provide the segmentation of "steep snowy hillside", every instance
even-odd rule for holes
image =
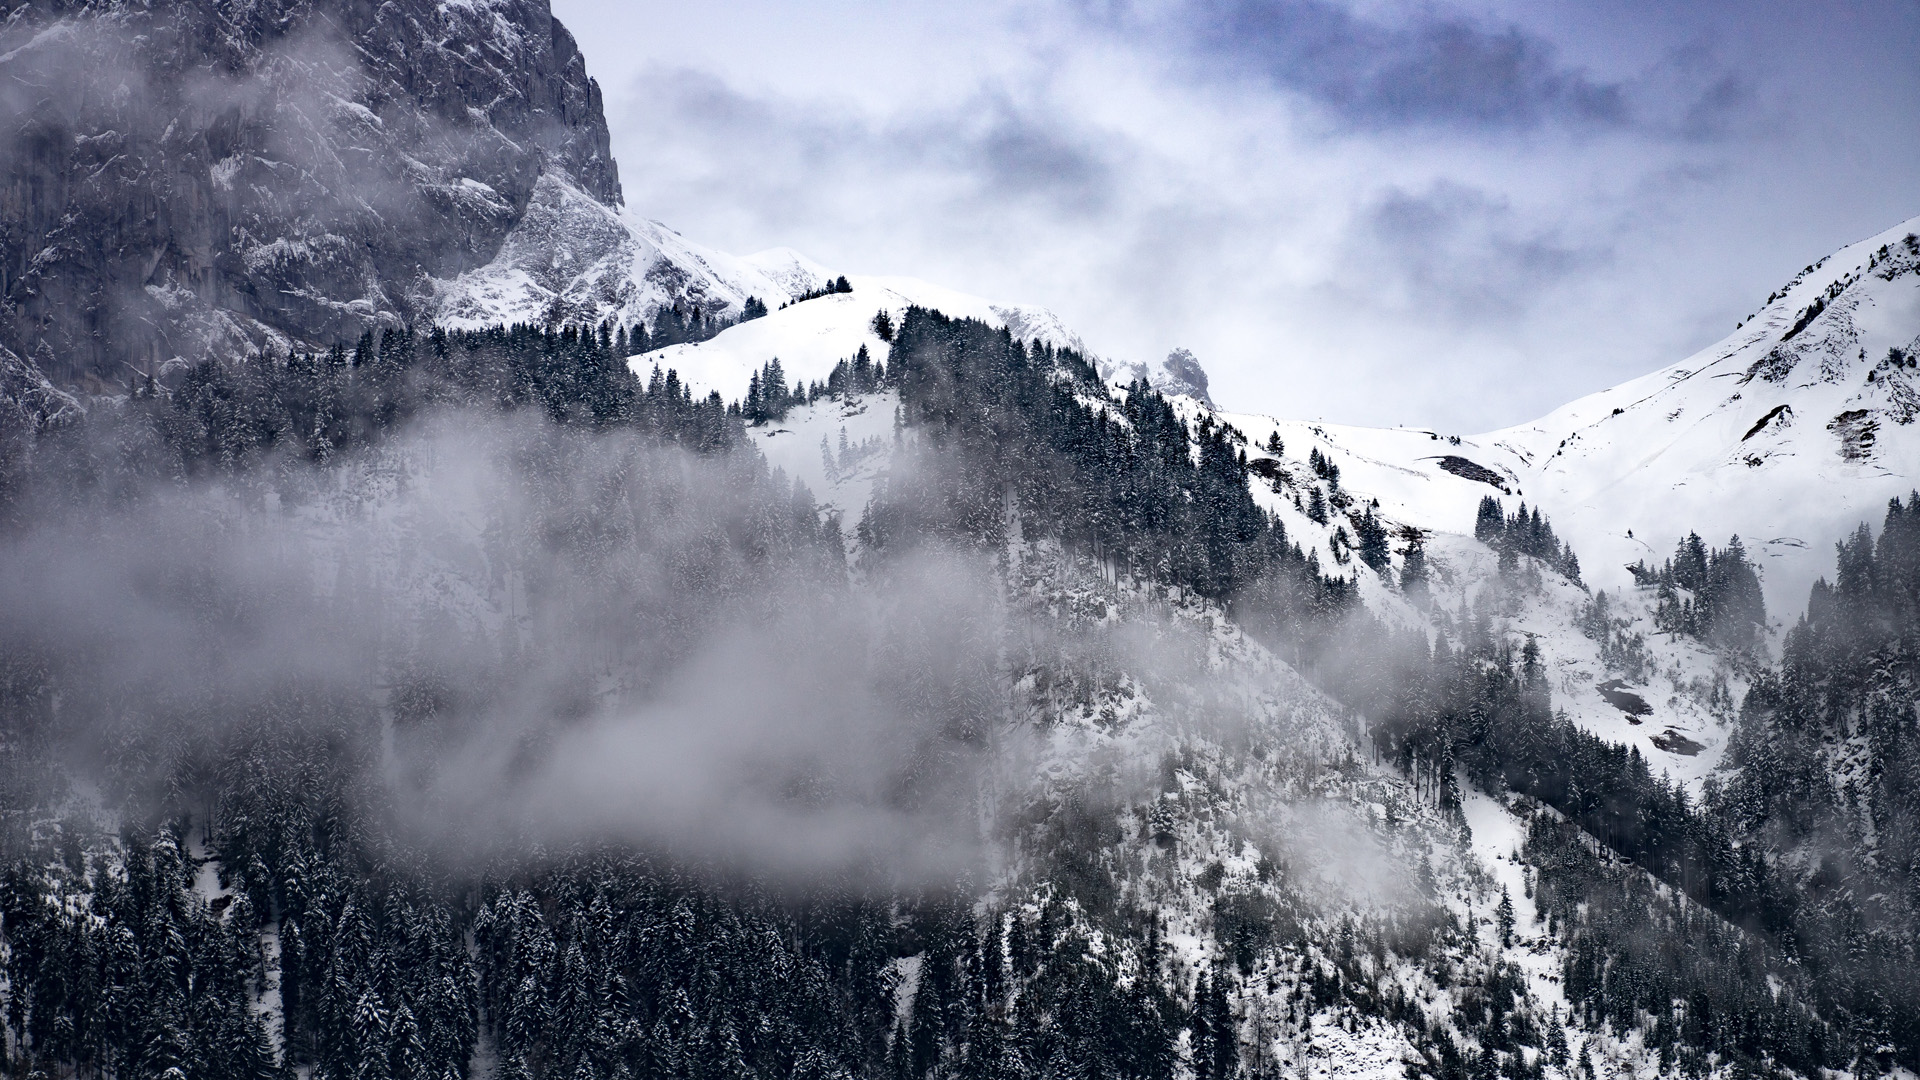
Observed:
[[[1641,559],[1658,566],[1690,530],[1718,546],[1737,533],[1759,565],[1770,611],[1784,615],[1804,605],[1809,584],[1830,566],[1834,544],[1920,481],[1920,242],[1916,218],[1826,258],[1797,277],[1727,339],[1677,364],[1569,404],[1527,425],[1464,438],[1408,429],[1380,430],[1301,422],[1271,422],[1297,457],[1311,445],[1338,461],[1354,490],[1379,498],[1388,516],[1441,532],[1470,533],[1478,498],[1489,494],[1543,509],[1580,554],[1590,583],[1608,588],[1630,584],[1625,566]]]
[[[611,208],[558,172],[541,175],[523,218],[507,235],[496,258],[484,265],[434,283],[438,323],[460,328],[519,323],[651,322],[658,311],[679,302],[714,317],[737,318],[750,298],[774,307],[822,286],[831,278],[824,268],[785,248],[739,259],[692,242],[662,224]]]
[[[1531,499],[1544,505],[1585,550],[1600,582],[1623,581],[1620,566],[1643,557],[1657,563],[1690,528],[1718,544],[1737,532],[1761,559],[1770,607],[1788,613],[1804,604],[1808,585],[1830,565],[1834,543],[1920,483],[1920,357],[1920,217],[1841,251],[1801,273],[1730,337],[1679,364],[1565,406],[1540,420],[1473,440],[1492,448],[1495,467],[1511,468]]]
[[[1485,481],[1458,476],[1435,459],[1466,472],[1459,448],[1425,432],[1353,428],[1232,413],[1214,414],[1246,436],[1248,451],[1260,464],[1253,487],[1256,500],[1283,520],[1291,536],[1314,551],[1324,566],[1354,574],[1367,607],[1392,621],[1455,637],[1481,613],[1494,631],[1516,644],[1534,640],[1548,669],[1554,706],[1582,728],[1614,744],[1636,748],[1654,767],[1696,790],[1721,761],[1735,708],[1748,680],[1744,667],[1689,637],[1655,632],[1653,594],[1630,585],[1606,585],[1609,629],[1601,635],[1591,621],[1594,586],[1578,584],[1544,566],[1522,567],[1517,576],[1502,575],[1496,550],[1474,538],[1475,507],[1489,493],[1517,511],[1521,497],[1512,478],[1504,478],[1507,495]],[[1379,574],[1351,555],[1359,520],[1370,508],[1391,538],[1392,562]],[[1407,530],[1420,532],[1429,578],[1418,602],[1398,588],[1409,548]],[[1338,467],[1336,480],[1324,478],[1307,463],[1316,454]],[[1304,510],[1316,488],[1329,511],[1323,523]],[[1276,435],[1285,449],[1279,457],[1262,449]],[[1185,406],[1196,419],[1203,411],[1196,401]],[[1572,543],[1584,563],[1587,551]]]
[[[825,382],[837,364],[865,347],[873,360],[886,361],[890,347],[874,324],[882,311],[896,325],[911,306],[935,309],[954,317],[974,318],[1007,329],[1017,339],[1085,353],[1085,344],[1046,309],[1023,305],[997,305],[970,295],[911,278],[850,275],[851,293],[831,293],[775,310],[764,317],[732,326],[708,341],[676,345],[634,357],[630,366],[644,378],[653,367],[674,371],[700,394],[715,390],[731,402],[745,397],[751,377],[777,358],[789,382]]]
[[[1802,273],[1728,339],[1674,366],[1578,401],[1529,424],[1468,438],[1412,429],[1371,429],[1212,411],[1196,398],[1182,399],[1186,416],[1216,415],[1245,435],[1250,455],[1268,459],[1255,495],[1328,565],[1338,562],[1336,532],[1351,546],[1359,515],[1370,506],[1395,540],[1394,564],[1384,575],[1354,564],[1368,606],[1394,619],[1443,630],[1482,602],[1490,602],[1499,632],[1536,641],[1554,675],[1554,704],[1588,732],[1639,750],[1654,767],[1697,788],[1721,761],[1736,709],[1753,672],[1746,662],[1655,626],[1655,595],[1635,583],[1625,567],[1641,559],[1657,569],[1690,531],[1719,547],[1738,534],[1758,571],[1776,632],[1803,609],[1811,581],[1832,572],[1834,545],[1920,481],[1920,243],[1920,218],[1843,250]],[[1541,511],[1581,559],[1583,589],[1549,571],[1530,589],[1500,588],[1493,551],[1473,538],[1477,505],[1489,495],[1513,513],[1523,504]],[[1420,531],[1431,572],[1430,603],[1417,610],[1392,584],[1404,566],[1407,529]],[[1315,487],[1335,512],[1322,524],[1301,510]],[[1339,470],[1331,483],[1307,463],[1316,456]],[[1607,612],[1596,616],[1591,589],[1607,593]],[[1261,449],[1276,437],[1285,449],[1279,456]]]

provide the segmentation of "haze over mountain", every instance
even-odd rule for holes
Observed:
[[[4,1074],[176,1078],[720,1077],[1541,1078],[1915,1075],[1920,1038],[1920,217],[1794,271],[1729,338],[1675,364],[1489,434],[1353,426],[1248,413],[1196,352],[1096,355],[1102,333],[1034,302],[818,261],[788,247],[731,256],[623,204],[599,90],[573,37],[539,1],[14,4],[0,31],[0,95],[10,118],[0,242],[0,1035]],[[1544,123],[1607,123],[1624,106],[1604,83],[1548,65],[1516,36]],[[1398,124],[1381,84],[1326,81],[1304,55],[1263,73],[1346,113]],[[1170,30],[1259,29],[1254,5]],[[1263,55],[1193,41],[1194,52],[1258,66]],[[1153,23],[1146,10],[1111,11],[1115,32]]]
[[[1099,351],[1149,359],[1186,346],[1206,361],[1218,394],[1242,408],[1336,422],[1468,432],[1510,426],[1714,343],[1795,269],[1913,214],[1920,149],[1910,118],[1920,106],[1920,73],[1905,59],[1920,38],[1920,13],[1900,0],[1871,0],[1836,11],[1789,4],[1569,4],[1167,0],[933,5],[737,3],[731,32],[716,35],[702,11],[567,0],[556,9],[578,32],[613,43],[594,60],[633,205],[708,243],[733,252],[787,244],[849,271],[918,276],[985,297],[1026,297],[1056,310]]]
[[[333,4],[296,0],[239,4],[88,3],[10,4],[5,33],[6,188],[12,193],[5,243],[16,256],[7,274],[1,342],[66,382],[91,377],[114,385],[166,361],[344,340],[432,317],[432,280],[489,261],[528,209],[540,176],[557,169],[602,205],[618,206],[621,196],[599,95],[573,39],[540,2]]]

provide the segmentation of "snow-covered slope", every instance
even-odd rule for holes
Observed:
[[[497,257],[486,265],[434,283],[438,323],[463,328],[522,322],[650,322],[655,312],[677,302],[701,308],[708,316],[737,317],[748,298],[758,298],[771,308],[824,285],[832,277],[824,268],[787,248],[739,258],[698,245],[663,224],[609,209],[558,171],[543,173],[521,220],[508,235]]]
[[[1602,582],[1621,579],[1621,565],[1644,556],[1655,562],[1669,554],[1678,535],[1695,528],[1715,544],[1738,532],[1760,559],[1770,607],[1781,614],[1803,606],[1810,581],[1831,567],[1834,543],[1864,520],[1878,521],[1889,498],[1907,494],[1920,480],[1920,379],[1914,355],[1920,344],[1920,217],[1842,250],[1803,273],[1728,338],[1672,367],[1566,405],[1538,421],[1475,439],[1492,447],[1498,466],[1512,469],[1533,500],[1546,506],[1563,533],[1573,536]]]
[[[1569,404],[1531,423],[1464,439],[1408,429],[1384,430],[1235,418],[1247,431],[1276,429],[1295,458],[1316,447],[1339,463],[1349,488],[1379,499],[1389,516],[1443,532],[1470,533],[1476,501],[1489,493],[1542,508],[1579,553],[1591,584],[1614,587],[1629,582],[1624,566],[1642,558],[1657,566],[1689,530],[1720,546],[1736,533],[1759,564],[1770,611],[1783,616],[1803,607],[1811,581],[1831,568],[1835,541],[1883,513],[1886,501],[1920,486],[1920,273],[1920,217],[1836,253],[1801,274],[1728,338],[1677,364]]]
[[[1746,677],[1741,666],[1686,637],[1656,634],[1653,624],[1654,597],[1629,585],[1606,587],[1616,638],[1638,643],[1610,661],[1582,624],[1593,593],[1543,566],[1526,567],[1516,579],[1502,579],[1495,550],[1473,538],[1474,510],[1483,494],[1501,495],[1494,487],[1438,468],[1434,459],[1461,451],[1449,441],[1423,432],[1354,428],[1228,413],[1215,414],[1246,436],[1250,457],[1270,459],[1252,482],[1255,501],[1281,518],[1290,538],[1315,554],[1326,569],[1355,576],[1368,609],[1397,624],[1423,627],[1458,641],[1465,622],[1484,612],[1494,631],[1514,643],[1533,639],[1547,668],[1555,708],[1584,729],[1615,744],[1636,747],[1655,769],[1695,788],[1719,765]],[[1392,570],[1382,576],[1336,550],[1352,547],[1357,518],[1377,501],[1376,513],[1394,537]],[[1405,558],[1404,526],[1422,530],[1431,578],[1426,599],[1416,604],[1395,586]],[[1331,502],[1335,489],[1305,463],[1316,450],[1340,468],[1339,489],[1351,503],[1321,525],[1299,509],[1316,485]],[[1649,711],[1629,714],[1616,704],[1619,690],[1639,696]],[[1278,459],[1261,449],[1276,434],[1285,450]],[[1183,412],[1197,417],[1202,407],[1191,399],[1178,402]],[[1518,498],[1502,495],[1510,509],[1517,509]]]
[[[1373,503],[1391,531],[1407,525],[1424,531],[1434,574],[1432,606],[1417,612],[1382,579],[1355,565],[1368,606],[1399,621],[1443,623],[1488,600],[1500,633],[1534,638],[1553,673],[1555,706],[1584,728],[1615,743],[1638,747],[1656,769],[1697,786],[1719,763],[1746,677],[1744,666],[1685,637],[1655,632],[1651,596],[1634,588],[1625,566],[1640,559],[1658,566],[1690,530],[1721,546],[1737,533],[1758,565],[1776,630],[1804,608],[1811,581],[1832,571],[1835,543],[1920,482],[1920,240],[1916,218],[1809,267],[1727,339],[1680,363],[1565,406],[1532,423],[1469,438],[1413,429],[1371,429],[1230,413],[1216,414],[1246,435],[1252,457],[1276,435],[1285,449],[1256,482],[1256,497],[1282,517],[1291,534],[1328,563],[1342,515],[1317,525],[1294,507],[1293,498],[1325,484],[1305,463],[1316,451],[1337,466],[1354,515]],[[1627,657],[1608,659],[1580,624],[1591,594],[1547,571],[1538,584],[1519,590],[1497,584],[1492,551],[1472,538],[1477,503],[1492,494],[1512,513],[1522,501],[1540,508],[1581,557],[1586,585],[1609,593],[1616,642],[1637,640]],[[1621,689],[1639,696],[1651,711],[1632,715],[1617,706]],[[1196,418],[1206,406],[1185,398],[1182,409]]]
[[[874,328],[875,316],[884,311],[897,324],[910,306],[936,309],[950,316],[974,318],[1009,329],[1019,339],[1084,352],[1085,346],[1050,310],[1026,305],[997,305],[983,299],[912,278],[848,275],[853,292],[829,294],[770,312],[767,316],[730,327],[708,341],[670,346],[631,358],[630,365],[644,377],[655,366],[676,371],[698,394],[718,390],[727,401],[744,398],[752,375],[777,358],[788,381],[824,382],[837,364],[865,346],[873,359],[884,361],[891,350]]]
[[[1737,533],[1759,565],[1776,626],[1803,606],[1810,582],[1831,568],[1833,543],[1920,482],[1920,243],[1917,218],[1812,265],[1725,340],[1676,365],[1569,404],[1532,423],[1468,438],[1415,429],[1373,429],[1216,411],[1200,364],[1182,350],[1155,364],[1093,359],[1116,386],[1142,377],[1171,397],[1190,423],[1212,414],[1242,432],[1253,458],[1277,435],[1285,447],[1255,483],[1255,495],[1328,570],[1355,575],[1368,606],[1394,622],[1445,631],[1470,611],[1489,610],[1499,633],[1536,640],[1553,674],[1555,705],[1581,726],[1613,742],[1637,747],[1659,769],[1696,787],[1719,764],[1746,669],[1689,639],[1654,632],[1651,597],[1635,591],[1624,566],[1641,558],[1658,565],[1689,530],[1720,546]],[[549,317],[635,320],[679,300],[726,316],[757,295],[774,310],[709,338],[631,357],[634,371],[673,370],[697,393],[742,400],[753,375],[777,358],[788,382],[816,383],[862,348],[882,362],[891,350],[873,324],[883,310],[897,323],[911,305],[1007,327],[1016,337],[1089,354],[1082,339],[1045,308],[1001,304],[911,278],[849,275],[852,291],[795,301],[836,275],[788,248],[737,258],[703,248],[658,224],[620,216],[551,173],[497,261],[441,286],[443,320],[460,326]],[[882,394],[806,407],[755,433],[774,464],[803,480],[852,527],[891,449],[892,397]],[[1535,572],[1524,589],[1498,582],[1493,551],[1471,538],[1477,502],[1491,493],[1513,511],[1523,501],[1542,510],[1582,559],[1586,587]],[[1394,571],[1378,576],[1349,556],[1358,516],[1371,506],[1391,530],[1420,529],[1434,570],[1431,603],[1415,606],[1394,587],[1405,544],[1397,539]],[[1608,592],[1619,642],[1637,640],[1629,660],[1606,656],[1582,620],[1594,588]],[[1312,487],[1336,494],[1306,463],[1315,451],[1338,466],[1344,504],[1323,524],[1302,509]],[[1650,712],[1623,712],[1618,691],[1639,695]]]

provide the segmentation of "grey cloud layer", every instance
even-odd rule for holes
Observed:
[[[1822,13],[1787,5],[1529,5],[1320,0],[1065,0],[936,16],[891,8],[883,30],[860,10],[751,8],[753,29],[719,47],[690,52],[667,45],[603,76],[632,205],[697,237],[737,251],[788,243],[849,272],[907,273],[1003,301],[1052,306],[1096,349],[1126,362],[1193,348],[1225,406],[1374,424],[1411,423],[1469,432],[1525,421],[1579,395],[1679,360],[1728,331],[1784,274],[1920,210],[1920,70],[1904,60],[1901,42],[1920,42],[1920,9],[1887,2]],[[595,18],[597,0],[572,0],[574,21]],[[804,32],[815,53],[796,56],[787,32]],[[671,46],[704,41],[690,29]]]
[[[207,763],[260,740],[345,757],[385,745],[386,802],[407,834],[447,850],[516,856],[529,844],[612,840],[778,875],[948,873],[970,861],[980,836],[968,809],[988,758],[982,718],[1005,695],[989,683],[1002,616],[984,567],[959,556],[909,560],[877,588],[851,591],[833,559],[781,543],[780,519],[814,514],[744,454],[723,461],[645,445],[626,435],[580,436],[531,419],[450,415],[386,447],[312,476],[271,466],[229,481],[130,491],[125,499],[32,507],[31,524],[0,539],[0,650],[50,664],[66,686],[58,735],[84,773],[97,749],[140,747],[148,772],[102,779],[107,808],[142,816]]]
[[[991,553],[928,547],[865,564],[856,584],[831,552],[839,534],[808,540],[814,506],[750,452],[704,457],[614,433],[561,430],[537,418],[448,413],[322,470],[282,461],[216,480],[42,497],[0,541],[0,656],[45,666],[62,688],[53,741],[93,783],[107,810],[129,818],[203,809],[171,802],[216,763],[258,754],[356,763],[367,809],[423,850],[461,857],[517,859],[554,846],[610,842],[784,882],[832,878],[885,886],[976,870],[996,837],[993,823],[1039,794],[1033,760],[1052,721],[1015,687],[1025,673],[1045,670],[1060,685],[1119,671],[1208,731],[1247,724],[1246,713],[1188,701],[1220,693],[1203,634],[1156,609],[1075,622],[1013,600]],[[109,461],[121,433],[94,448]]]
[[[1371,129],[1427,124],[1526,129],[1550,121],[1611,127],[1629,122],[1630,114],[1623,88],[1564,65],[1550,42],[1512,26],[1490,26],[1444,9],[1425,9],[1398,27],[1370,21],[1337,4],[1320,0],[1192,0],[1168,5],[1126,4],[1090,9],[1095,19],[1123,32],[1149,35],[1184,50],[1197,73],[1251,75],[1277,88],[1307,95],[1347,123]]]
[[[1075,130],[1058,111],[1018,97],[1005,88],[983,89],[963,102],[932,110],[866,115],[801,99],[750,94],[707,73],[681,68],[660,68],[647,72],[631,90],[640,106],[621,119],[652,138],[697,143],[711,173],[725,173],[729,182],[751,184],[772,197],[775,213],[806,213],[811,202],[835,194],[834,184],[866,183],[873,174],[890,174],[904,182],[933,177],[946,197],[993,208],[1011,201],[1044,203],[1050,210],[1072,214],[1091,212],[1108,205],[1115,194],[1120,146],[1104,145],[1093,133]]]
[[[1462,325],[1487,325],[1523,315],[1532,301],[1609,256],[1605,246],[1578,247],[1557,236],[1553,229],[1526,220],[1506,200],[1483,189],[1440,181],[1419,192],[1393,187],[1379,194],[1370,204],[1353,235],[1354,258],[1373,264],[1389,262],[1394,266],[1401,306]]]

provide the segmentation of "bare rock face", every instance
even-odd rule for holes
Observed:
[[[662,308],[679,305],[724,320],[738,319],[750,297],[776,306],[832,281],[831,273],[794,252],[780,249],[741,259],[697,244],[658,222],[618,213],[552,171],[541,177],[527,206],[490,263],[435,282],[434,322],[446,327],[467,328],[525,322],[589,323],[651,321]]]
[[[0,345],[34,361],[56,383],[106,390],[173,362],[342,340],[432,315],[434,282],[492,261],[526,211],[541,175],[553,172],[606,208],[622,201],[599,93],[571,36],[541,0],[0,0]]]
[[[1155,390],[1163,394],[1189,396],[1210,408],[1216,407],[1210,397],[1208,376],[1192,352],[1184,348],[1176,348],[1163,360],[1157,363],[1135,362],[1129,365],[1103,365],[1102,376],[1110,381],[1127,382],[1136,379],[1144,380]]]

